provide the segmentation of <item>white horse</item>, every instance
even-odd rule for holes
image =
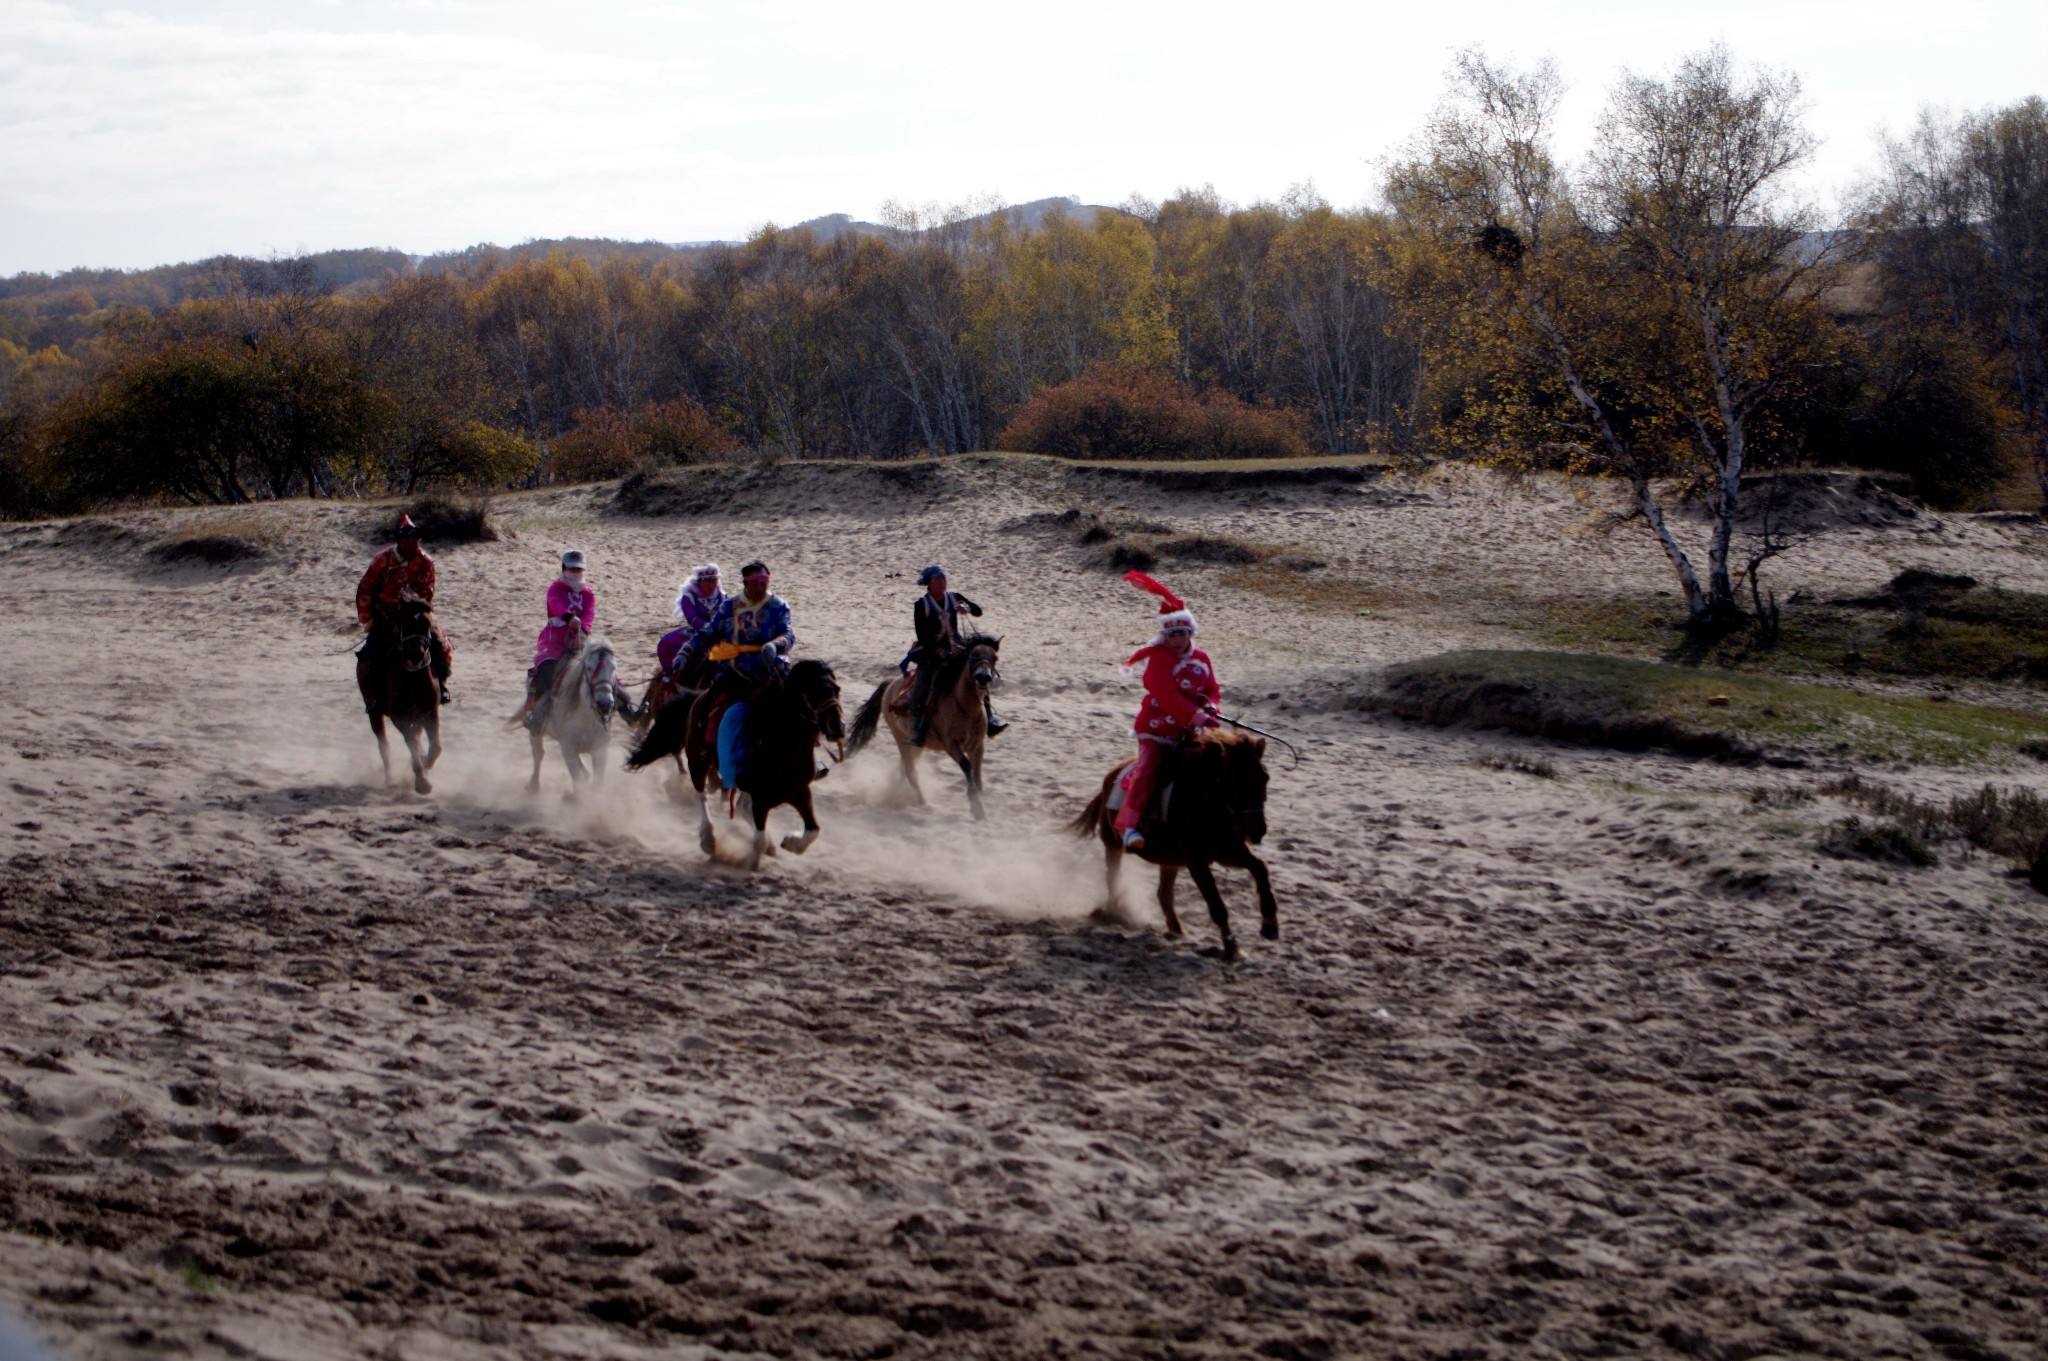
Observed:
[[[586,778],[601,785],[610,737],[610,722],[618,702],[615,656],[607,640],[593,635],[577,650],[564,655],[557,669],[548,713],[540,730],[530,732],[534,768],[526,790],[530,793],[538,792],[546,737],[556,739],[573,785],[564,797],[567,802],[576,802]],[[589,755],[592,769],[586,774],[583,756]]]

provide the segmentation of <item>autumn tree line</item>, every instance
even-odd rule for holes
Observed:
[[[1460,57],[1442,105],[1388,164],[1379,207],[1341,211],[1304,189],[1276,203],[1232,206],[1208,190],[1043,218],[894,211],[882,233],[764,229],[743,245],[472,252],[423,264],[386,252],[185,266],[177,297],[138,297],[137,275],[0,280],[0,508],[21,516],[141,497],[217,502],[527,486],[735,456],[885,458],[1002,448],[1087,457],[1198,458],[1360,453],[1597,473],[1615,479],[1669,556],[1697,619],[1736,612],[1744,563],[1734,541],[1745,475],[1818,463],[1893,470],[1938,505],[1979,506],[2048,492],[2048,107],[2038,98],[1957,118],[1932,114],[1881,147],[1877,168],[1841,220],[1822,221],[1792,190],[1812,146],[1795,77],[1743,68],[1718,48],[1614,85],[1593,146],[1577,155],[1555,143],[1557,72]],[[1704,500],[1714,527],[1705,560],[1695,564],[1666,521],[1677,496]]]

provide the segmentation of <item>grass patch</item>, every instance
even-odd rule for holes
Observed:
[[[1930,867],[1936,863],[1936,857],[1914,830],[1896,822],[1866,823],[1852,815],[1831,826],[1820,838],[1819,847],[1824,853],[1840,858],[1855,858],[1901,864],[1919,868]]]
[[[1402,664],[1389,670],[1383,691],[1360,700],[1362,706],[1425,722],[1495,728],[1628,751],[1659,747],[1722,760],[1791,762],[1813,757],[1959,764],[2010,760],[2024,742],[2048,739],[2048,718],[2011,710],[1861,692],[1850,689],[1593,654],[1531,651],[1462,651]]]
[[[1327,564],[1304,552],[1286,546],[1218,534],[1186,534],[1160,522],[1130,517],[1107,517],[1074,507],[1061,512],[1046,512],[1024,517],[1013,528],[1046,530],[1061,535],[1083,549],[1090,565],[1120,572],[1136,569],[1148,571],[1162,563],[1266,568],[1260,575],[1269,577],[1274,566],[1295,574],[1317,571]]]
[[[2048,596],[1981,585],[1970,578],[1908,570],[1875,595],[1831,601],[1798,598],[1783,606],[1778,637],[1767,644],[1756,632],[1740,631],[1706,642],[1685,631],[1682,600],[1550,600],[1523,605],[1524,623],[1552,646],[1654,654],[1672,662],[1774,674],[2011,681],[2033,684],[2048,682]]]
[[[151,548],[149,556],[159,564],[170,567],[229,567],[260,562],[270,556],[262,544],[238,534],[214,533],[194,533],[163,541]]]
[[[1557,772],[1553,763],[1546,758],[1539,757],[1531,758],[1515,754],[1496,753],[1481,757],[1477,764],[1488,769],[1521,773],[1544,779],[1557,779]]]
[[[426,543],[455,544],[499,541],[500,535],[492,519],[492,503],[489,497],[436,494],[428,496],[394,511],[379,523],[376,536],[381,543],[394,539],[400,515],[410,515]]]

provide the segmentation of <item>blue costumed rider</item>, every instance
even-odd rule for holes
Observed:
[[[765,684],[779,679],[788,667],[788,655],[795,643],[788,604],[769,590],[771,575],[767,566],[756,559],[741,568],[742,591],[726,598],[676,655],[673,671],[686,671],[703,656],[713,667],[710,681],[693,706],[690,720],[693,731],[701,731],[719,747],[722,780],[733,788],[738,755],[743,748],[744,712],[726,715]]]

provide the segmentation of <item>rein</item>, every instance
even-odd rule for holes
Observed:
[[[1300,761],[1300,755],[1297,749],[1285,739],[1263,730],[1219,714],[1219,720],[1235,728],[1258,735],[1278,744],[1289,752],[1291,764],[1290,769],[1298,768]]]

